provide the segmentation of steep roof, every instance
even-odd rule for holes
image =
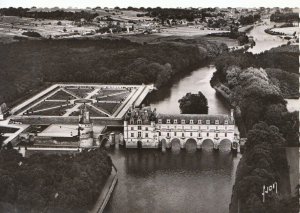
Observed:
[[[193,120],[193,123],[196,124],[198,123],[198,120],[202,120],[201,121],[203,125],[208,119],[210,122],[210,124],[215,124],[215,121],[218,120],[220,125],[224,124],[227,119],[229,125],[230,124],[234,124],[234,122],[229,115],[223,114],[210,115],[206,114],[158,114],[157,117],[157,122],[159,118],[160,120],[161,118],[162,124],[167,124],[167,119],[170,119],[170,123],[173,124],[176,119],[179,125],[181,122],[181,120],[185,120],[186,125],[187,124],[190,123],[190,120]]]

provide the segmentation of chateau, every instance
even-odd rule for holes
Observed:
[[[230,115],[223,114],[221,115],[193,114],[157,114],[155,109],[152,111],[150,107],[145,107],[141,109],[137,108],[129,110],[124,121],[124,139],[127,148],[171,148],[176,147],[185,148],[189,144],[193,144],[200,150],[205,143],[210,144],[214,149],[218,149],[220,144],[224,142],[231,143],[231,147],[234,149],[238,149],[238,142],[234,132],[234,124],[233,109]]]

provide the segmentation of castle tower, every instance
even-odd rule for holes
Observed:
[[[90,119],[89,111],[87,109],[85,104],[84,107],[81,111],[81,112],[79,116],[78,132],[79,140],[79,146],[82,148],[89,148],[93,146],[93,125]]]

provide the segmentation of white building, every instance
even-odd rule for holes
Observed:
[[[145,108],[141,109],[135,109],[128,112],[124,122],[124,139],[127,148],[171,148],[175,146],[185,149],[188,144],[193,144],[200,150],[204,144],[208,144],[215,149],[218,149],[221,143],[230,143],[234,149],[238,146],[234,131],[234,123],[233,110],[229,116],[224,114],[220,115],[192,114],[157,114],[149,108]]]

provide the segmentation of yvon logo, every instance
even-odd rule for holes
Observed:
[[[278,193],[277,182],[272,183],[274,184],[268,186],[264,185],[263,186],[263,190],[262,194],[263,198],[263,202],[265,202],[265,195],[274,191],[275,189],[276,194]]]

